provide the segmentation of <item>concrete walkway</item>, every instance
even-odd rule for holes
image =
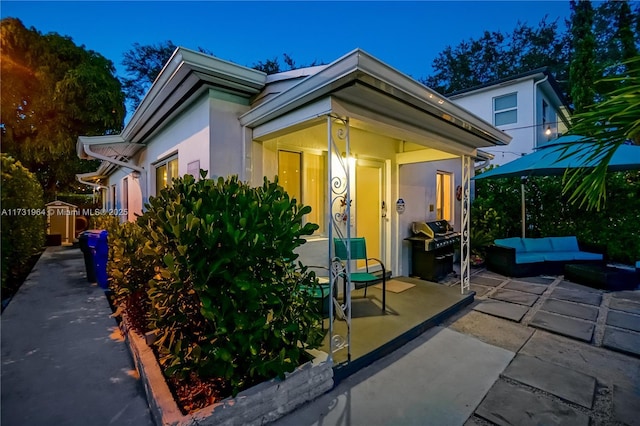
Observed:
[[[82,254],[79,249],[50,247],[43,254],[28,278],[3,313],[1,319],[1,425],[6,426],[47,426],[152,425],[146,400],[129,353],[114,319],[110,317],[111,311],[103,291],[86,280]]]

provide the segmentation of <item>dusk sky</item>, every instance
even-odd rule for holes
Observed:
[[[28,27],[32,26],[43,33],[54,32],[71,37],[75,43],[96,51],[114,62],[120,76],[123,72],[122,56],[134,43],[151,44],[171,40],[177,45],[195,49],[200,46],[213,52],[215,56],[247,66],[287,53],[301,66],[314,61],[328,63],[357,48],[361,48],[395,68],[415,78],[424,78],[430,74],[432,61],[448,45],[454,46],[462,40],[479,37],[484,30],[511,32],[519,20],[535,27],[546,14],[550,22],[557,19],[564,30],[564,20],[569,17],[569,1],[492,1],[344,2],[310,1],[293,2],[277,1],[250,2],[182,1],[114,1],[108,2],[4,1],[0,3],[1,17],[17,17]]]

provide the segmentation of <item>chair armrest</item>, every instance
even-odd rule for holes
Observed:
[[[384,276],[386,277],[386,270],[385,266],[381,260],[376,258],[370,258],[366,259],[366,268],[368,273],[368,269],[369,265],[368,264],[369,260],[371,260],[375,261],[380,264],[382,269],[383,275]]]

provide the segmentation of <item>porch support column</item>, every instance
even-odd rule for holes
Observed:
[[[328,264],[330,271],[330,299],[333,306],[329,311],[330,359],[333,360],[333,354],[340,350],[347,349],[347,362],[351,361],[351,283],[350,279],[351,265],[351,258],[349,241],[351,237],[351,202],[350,179],[351,173],[349,161],[350,154],[349,119],[330,114],[327,118],[328,137],[328,212],[329,216],[328,237],[329,242],[328,259]],[[347,254],[346,259],[340,259],[335,256],[334,238],[345,242]],[[346,322],[346,335],[338,334],[334,328],[334,311],[337,318]],[[341,286],[343,290],[343,295],[341,301],[338,293]]]
[[[460,267],[461,287],[461,293],[464,294],[470,290],[470,182],[472,167],[471,157],[467,155],[462,155],[462,180],[461,184],[462,188],[461,213],[461,240],[460,255],[461,263]]]

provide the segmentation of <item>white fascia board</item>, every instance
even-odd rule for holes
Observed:
[[[217,85],[246,94],[247,97],[257,94],[264,86],[266,82],[266,74],[260,71],[245,67],[198,52],[178,47],[170,59],[161,71],[123,131],[123,137],[128,140],[141,139],[147,136],[141,129],[148,125],[153,116],[162,121],[167,115],[158,114],[158,110],[163,108],[165,113],[175,107],[175,103],[180,102],[200,85],[206,83]]]
[[[361,50],[357,49],[329,65],[321,71],[303,80],[288,90],[257,106],[240,117],[241,124],[250,127],[258,126],[310,101],[315,98],[325,95],[357,80],[361,80],[367,82],[388,95],[397,96],[399,91],[404,94],[403,100],[410,98],[413,104],[423,108],[427,106],[457,120],[456,125],[468,129],[474,128],[494,141],[497,146],[510,143],[511,137],[468,111],[450,102],[439,94]]]

